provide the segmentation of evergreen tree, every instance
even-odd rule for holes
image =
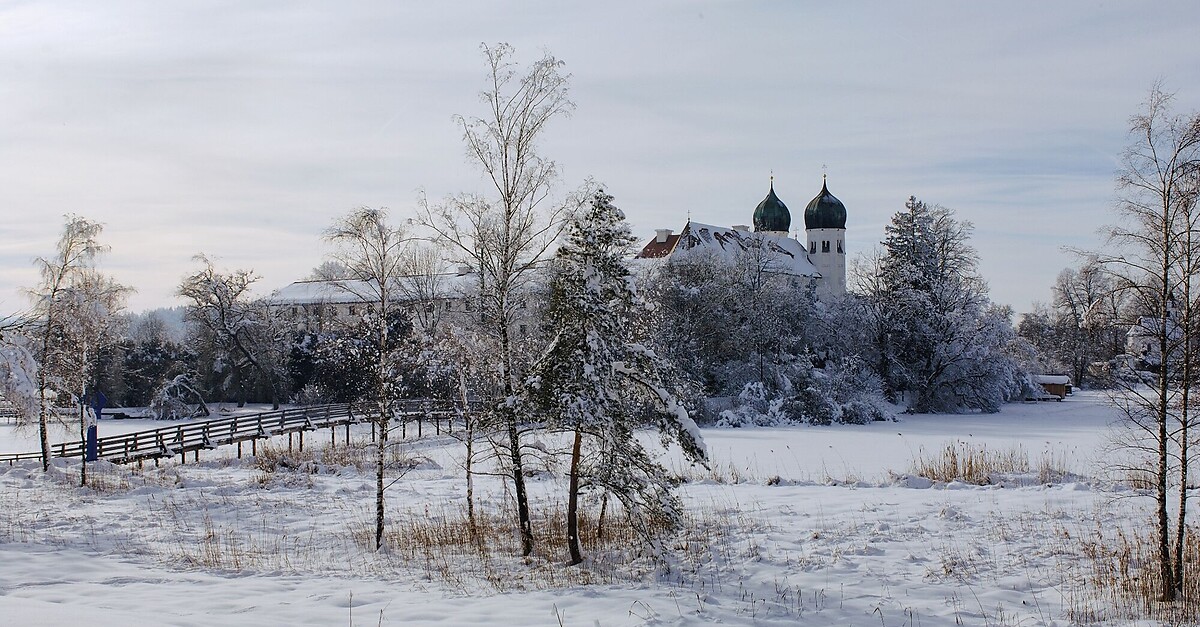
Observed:
[[[986,285],[977,272],[978,255],[968,242],[973,228],[970,222],[958,220],[951,209],[927,205],[911,196],[902,212],[897,213],[887,227],[883,255],[877,262],[878,279],[871,282],[873,309],[883,314],[875,317],[879,370],[890,393],[911,392],[910,409],[920,412],[965,410],[999,411],[999,405],[1021,390],[1025,377],[1007,351],[1015,337],[1009,318],[1012,312],[989,304]]]
[[[671,494],[667,473],[633,435],[643,415],[636,410],[648,401],[653,408],[651,416],[665,443],[677,442],[691,460],[704,459],[704,447],[694,423],[677,399],[668,364],[638,340],[637,316],[646,310],[638,296],[625,257],[633,240],[622,212],[612,204],[612,197],[602,192],[596,193],[590,207],[570,223],[567,242],[557,251],[548,320],[558,331],[525,382],[525,393],[532,406],[546,413],[547,424],[572,434],[567,523],[571,565],[582,561],[578,527],[578,499],[581,489],[595,485],[617,496],[638,528],[648,533],[678,525],[678,499]]]

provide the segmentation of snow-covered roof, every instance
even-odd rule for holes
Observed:
[[[681,233],[679,241],[671,257],[701,252],[721,256],[731,262],[765,252],[770,271],[802,277],[820,277],[820,273],[809,260],[805,244],[795,239],[765,233],[704,224],[689,221]]]
[[[310,280],[295,282],[274,292],[269,300],[276,303],[297,304],[332,303],[357,303],[365,300],[357,295],[371,293],[367,285],[360,281],[351,281],[337,282],[329,281]]]
[[[356,303],[366,302],[376,292],[376,288],[369,282],[354,280],[331,281],[327,280],[302,280],[293,283],[274,292],[270,298],[273,303],[294,305]],[[400,281],[425,281],[431,278],[436,282],[437,298],[457,298],[478,283],[478,275],[474,273],[444,273],[428,277],[402,277]],[[402,293],[406,292],[405,285],[398,288]]]
[[[1033,375],[1032,377],[1035,383],[1040,384],[1052,384],[1069,385],[1071,382],[1070,377],[1065,375],[1046,375]]]

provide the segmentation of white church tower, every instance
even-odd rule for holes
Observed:
[[[807,205],[804,214],[804,219],[808,245],[809,258],[823,278],[819,285],[819,290],[830,295],[844,295],[846,291],[846,263],[845,240],[847,211],[843,203],[831,194],[823,177],[822,191]]]

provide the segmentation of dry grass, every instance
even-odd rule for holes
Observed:
[[[1153,491],[1157,489],[1156,473],[1143,469],[1131,468],[1125,470],[1124,475],[1123,483],[1132,489],[1137,490]]]
[[[947,443],[939,454],[927,457],[923,448],[919,451],[911,469],[913,474],[935,481],[946,482],[959,481],[976,485],[991,485],[998,475],[1035,475],[1039,483],[1054,483],[1062,481],[1072,475],[1067,469],[1065,455],[1046,450],[1036,462],[1031,462],[1028,453],[1020,446],[997,450],[962,441]]]
[[[1149,620],[1173,627],[1200,625],[1200,544],[1194,528],[1189,528],[1184,548],[1184,587],[1179,599],[1171,603],[1160,602],[1162,583],[1157,566],[1158,538],[1148,524],[1145,529],[1130,531],[1119,529],[1114,533],[1098,527],[1091,537],[1080,538],[1078,546],[1086,559],[1084,580],[1087,586],[1071,595],[1067,616],[1074,622],[1084,624],[1114,620]]]
[[[568,558],[564,509],[561,503],[544,503],[532,512],[536,552],[528,558],[521,558],[515,513],[508,507],[477,507],[474,524],[462,509],[412,511],[391,518],[385,535],[386,557],[398,568],[419,568],[426,580],[444,582],[467,592],[485,584],[497,591],[558,588],[585,585],[644,581],[666,575],[672,580],[688,585],[702,569],[707,579],[704,585],[716,585],[721,578],[719,565],[738,563],[751,549],[737,545],[744,531],[738,527],[750,521],[718,511],[685,511],[680,531],[673,533],[666,529],[657,529],[658,536],[652,541],[640,535],[615,501],[609,501],[602,534],[597,533],[598,504],[594,501],[580,508],[580,538],[585,561],[576,567],[565,567]],[[367,551],[373,543],[373,526],[362,520],[351,527],[356,544]]]
[[[360,471],[372,468],[375,462],[373,450],[357,442],[348,446],[343,444],[334,447],[327,444],[300,450],[265,441],[258,446],[257,454],[253,458],[253,467],[260,472],[269,474],[284,471],[317,473],[321,466],[354,467]]]

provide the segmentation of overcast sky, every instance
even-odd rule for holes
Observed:
[[[135,289],[131,310],[179,304],[173,292],[199,252],[223,267],[255,269],[262,294],[301,278],[322,261],[321,231],[355,206],[388,206],[398,220],[412,215],[421,189],[432,199],[486,188],[465,155],[453,114],[478,115],[485,71],[479,43],[509,41],[524,64],[548,50],[567,63],[576,113],[548,128],[541,151],[561,165],[563,194],[590,176],[606,185],[640,237],[693,220],[721,225],[749,223],[774,171],[776,192],[791,207],[795,226],[828,171],[830,190],[847,205],[849,255],[866,252],[882,238],[884,225],[910,195],[952,208],[975,225],[974,241],[994,300],[1026,312],[1034,301],[1047,301],[1054,275],[1075,261],[1062,247],[1098,247],[1097,228],[1112,221],[1113,178],[1128,122],[1157,78],[1177,94],[1178,111],[1200,110],[1200,2],[586,2],[473,2],[10,1],[0,11],[0,315],[26,307],[20,288],[36,283],[31,259],[51,253],[66,213],[74,213],[106,224],[103,238],[112,248],[101,266]]]

